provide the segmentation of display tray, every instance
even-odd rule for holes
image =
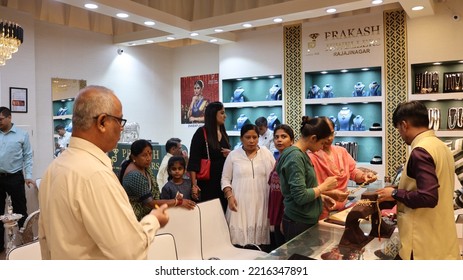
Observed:
[[[391,240],[397,239],[398,233],[395,231],[390,238],[374,238],[370,241],[362,248],[346,247],[339,246],[340,241],[344,231],[344,227],[334,226],[329,226],[322,221],[270,253],[264,257],[258,259],[275,260],[286,260],[299,256],[299,260],[303,257],[311,259],[346,259],[350,260],[354,259],[377,260],[384,259],[381,254],[375,251],[384,252]],[[369,223],[364,223],[361,225],[363,232],[370,232],[371,227]]]

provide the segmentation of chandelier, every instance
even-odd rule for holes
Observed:
[[[7,21],[0,20],[0,31],[1,29],[0,38],[0,66],[5,65],[6,61],[11,58],[13,53],[17,52],[19,47],[23,41],[23,28],[17,24]]]

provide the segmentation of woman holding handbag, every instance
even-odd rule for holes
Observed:
[[[227,202],[222,193],[221,186],[222,169],[226,158],[230,152],[230,146],[229,139],[224,126],[226,117],[224,106],[221,102],[213,102],[208,104],[205,110],[205,122],[204,126],[198,128],[191,141],[190,152],[190,157],[187,168],[190,173],[192,184],[192,198],[201,201],[208,201],[216,198],[220,198],[224,213],[227,206]],[[207,177],[197,177],[201,173],[201,169],[205,170],[206,159],[209,159],[210,166],[209,173],[209,180]]]

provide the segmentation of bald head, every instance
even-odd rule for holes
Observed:
[[[116,145],[120,137],[120,133],[123,128],[116,118],[122,118],[122,104],[113,91],[105,87],[92,85],[81,90],[77,96],[74,103],[72,120],[73,126],[73,136],[85,139],[93,143],[99,147],[105,152],[112,150]]]

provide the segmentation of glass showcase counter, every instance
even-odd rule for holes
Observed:
[[[367,260],[384,259],[390,259],[393,257],[388,257],[382,253],[390,246],[394,244],[397,240],[398,233],[396,229],[389,238],[374,238],[361,248],[347,248],[339,245],[342,236],[344,231],[344,227],[329,224],[321,221],[320,223],[312,227],[268,254],[268,255],[261,259],[269,260],[306,259],[363,259]],[[361,223],[362,230],[368,234],[372,225],[368,223]]]

